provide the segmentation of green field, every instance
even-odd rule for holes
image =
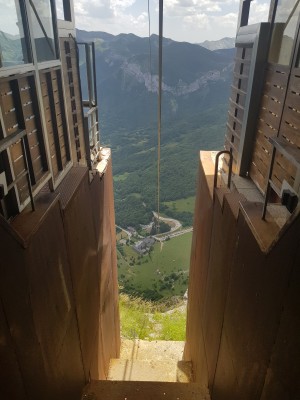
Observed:
[[[143,256],[138,255],[131,246],[125,245],[122,246],[118,244],[118,266],[119,282],[123,292],[139,296],[147,299],[156,300],[166,299],[175,296],[182,296],[187,290],[192,233],[188,233],[164,242],[155,244],[150,254]]]
[[[119,305],[120,312],[121,332],[122,337],[132,339],[136,338],[150,340],[166,340],[185,341],[186,320],[186,308],[178,307],[184,303],[170,304],[171,313],[163,312],[162,307],[165,309],[165,305],[163,306],[153,302],[121,293]]]
[[[119,174],[114,176],[114,181],[118,182],[122,181],[121,182],[126,180],[129,175],[129,173],[127,172],[122,173],[124,174]]]
[[[183,211],[189,212],[193,214],[194,212],[195,196],[192,196],[187,198],[166,202],[162,203],[170,209],[172,209],[178,212],[185,212]]]

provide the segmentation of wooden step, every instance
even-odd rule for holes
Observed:
[[[123,381],[145,381],[168,382],[178,382],[187,383],[192,381],[192,366],[191,362],[171,360],[141,360],[111,359],[110,362],[108,378],[110,380]]]
[[[210,400],[210,398],[208,390],[195,383],[156,382],[112,381],[92,381],[84,390],[82,400]]]

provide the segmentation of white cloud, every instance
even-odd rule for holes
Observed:
[[[239,0],[164,0],[164,36],[180,41],[200,42],[206,40],[216,40],[226,36],[235,36],[239,9]],[[148,36],[148,28],[147,1],[136,0],[74,0],[76,16],[76,23],[80,29],[106,31],[113,34],[117,34],[122,32],[127,33],[131,32],[140,36]],[[254,0],[251,4],[250,24],[266,20],[265,15],[267,15],[269,6],[268,0]],[[151,16],[151,33],[158,33],[158,0],[150,0]]]
[[[256,0],[254,0],[251,4],[249,20],[249,24],[254,24],[260,22],[266,21],[268,20],[269,8],[269,4],[265,2],[263,3]]]
[[[230,28],[236,30],[237,26],[238,13],[228,13],[228,14],[217,16],[212,17],[212,21],[215,26],[217,26],[219,25],[226,28]],[[232,35],[231,33],[230,37]]]
[[[205,14],[194,14],[196,15],[186,16],[183,19],[183,20],[186,26],[184,27],[187,28],[195,29],[195,27],[201,27],[201,29],[205,29],[209,28],[210,21],[209,17]]]

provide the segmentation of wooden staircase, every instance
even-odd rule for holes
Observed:
[[[192,382],[192,363],[187,361],[182,361],[184,342],[155,341],[151,342],[138,340],[134,341],[124,340],[122,343],[120,358],[111,360],[108,376],[108,380],[102,381],[93,381],[87,385],[82,396],[82,400],[157,400],[210,400],[208,389],[196,383]]]

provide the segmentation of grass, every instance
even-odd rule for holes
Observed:
[[[123,286],[123,291],[130,294],[134,294],[144,298],[153,300],[166,299],[175,296],[181,296],[185,293],[188,283],[188,277],[192,232],[185,234],[164,242],[162,246],[159,242],[155,244],[152,252],[148,255],[140,256],[133,250],[131,246],[123,245],[122,248],[123,255],[118,251],[118,268],[120,285]]]
[[[116,240],[118,241],[123,239],[127,240],[128,238],[128,234],[126,232],[122,231],[120,233],[119,231],[116,235]]]
[[[180,212],[186,211],[187,212],[194,213],[195,196],[192,196],[187,198],[166,202],[164,202],[164,206],[165,205],[170,209]]]
[[[126,173],[115,175],[114,176],[114,181],[118,182],[120,181],[124,181],[128,178],[129,174],[128,172],[124,172]]]
[[[179,308],[167,313],[161,311],[162,305],[158,305],[152,302],[141,299],[141,298],[129,296],[124,294],[120,294],[120,309],[121,331],[122,336],[126,338],[133,339],[135,338],[153,340],[172,340],[185,341],[186,314],[185,309],[179,309]]]

